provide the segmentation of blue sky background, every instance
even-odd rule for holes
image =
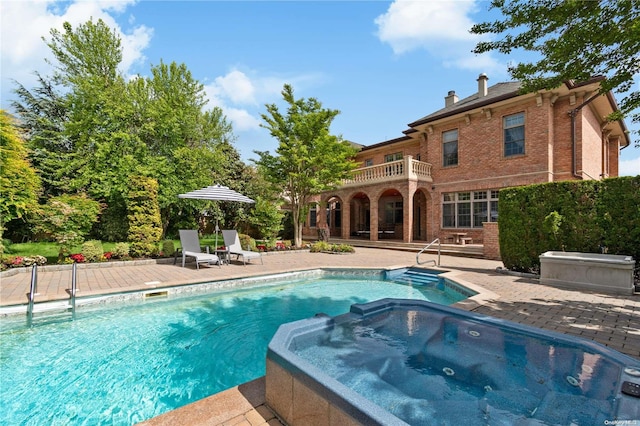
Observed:
[[[61,28],[65,20],[76,26],[91,18],[103,20],[120,34],[124,48],[123,74],[130,75],[150,75],[150,67],[163,61],[185,63],[195,78],[205,85],[210,106],[220,106],[233,124],[237,148],[245,161],[255,157],[254,150],[274,150],[278,143],[259,125],[267,103],[282,104],[280,91],[285,83],[292,84],[296,97],[316,97],[324,107],[341,110],[332,127],[332,132],[352,141],[367,145],[402,136],[407,124],[443,107],[447,92],[454,89],[461,99],[477,91],[477,76],[484,71],[489,77],[489,85],[508,80],[507,64],[525,57],[522,53],[505,57],[494,53],[478,56],[470,53],[479,38],[467,32],[472,24],[496,18],[496,11],[488,11],[487,1],[251,1],[44,1],[0,0],[1,30],[1,107],[10,110],[14,79],[28,87],[34,87],[33,71],[37,70],[46,75],[52,70],[43,59],[51,55],[41,37],[49,38],[50,28]],[[633,144],[621,152],[621,175],[640,175],[640,148],[634,148]],[[628,119],[626,125],[636,131]]]

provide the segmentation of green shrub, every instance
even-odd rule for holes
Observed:
[[[128,239],[130,243],[130,255],[134,257],[139,257],[154,256],[158,254],[159,248],[159,244],[162,233],[162,228],[158,198],[158,182],[152,178],[141,176],[131,176],[131,185],[126,197],[129,225]]]
[[[168,257],[173,256],[175,252],[175,248],[174,243],[172,240],[164,240],[162,243],[162,252],[164,256]]]
[[[62,195],[48,199],[46,205],[42,205],[34,214],[36,225],[36,231],[56,240],[59,245],[59,261],[63,259],[65,254],[70,253],[73,246],[81,244],[93,225],[97,222],[101,207],[100,203],[89,198],[85,195]]]
[[[124,242],[119,242],[121,243],[116,243],[113,250],[112,251],[112,255],[114,258],[123,259],[129,257],[130,247],[128,243]]]
[[[331,246],[332,245],[327,242],[323,241],[318,241],[312,245],[310,249],[310,252],[314,253],[321,252],[331,251]]]
[[[332,245],[332,250],[337,252],[344,253],[354,253],[355,249],[350,245],[346,244],[341,244],[337,245]]]
[[[631,255],[640,260],[640,176],[607,179],[602,181],[571,181],[532,185],[501,190],[499,197],[499,234],[501,257],[506,268],[526,272],[537,272],[539,268],[539,255],[550,250],[561,250],[592,253],[600,251],[600,247],[607,247],[609,254]]]
[[[248,235],[244,234],[238,234],[241,246],[244,250],[257,251],[257,247],[256,244],[255,239],[254,239]]]
[[[95,240],[90,240],[83,243],[81,251],[84,256],[86,262],[96,262],[101,261],[104,255],[104,252],[101,241]]]
[[[321,241],[319,240],[312,245],[310,249],[311,253],[322,252],[345,253],[354,253],[355,249],[351,245],[345,244],[332,244],[325,241]]]

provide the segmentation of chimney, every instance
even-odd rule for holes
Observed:
[[[445,98],[445,107],[447,107],[451,106],[457,102],[458,101],[458,97],[455,93],[455,91],[449,91],[447,96]]]
[[[485,73],[481,73],[477,79],[478,83],[478,95],[479,97],[483,97],[487,95],[488,91],[487,83],[489,78],[488,77]]]

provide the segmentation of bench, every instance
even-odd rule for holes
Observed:
[[[460,244],[463,245],[467,244],[471,244],[473,240],[469,237],[461,237],[460,240]]]

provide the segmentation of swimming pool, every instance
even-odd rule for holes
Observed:
[[[75,321],[42,322],[36,319],[32,328],[25,327],[24,316],[3,318],[0,327],[0,419],[7,424],[37,425],[46,424],[101,424],[130,425],[264,375],[267,344],[280,324],[300,319],[322,312],[328,315],[337,315],[355,303],[363,303],[385,297],[395,297],[430,300],[445,304],[455,303],[467,296],[453,290],[440,279],[433,285],[401,283],[385,280],[386,272],[378,270],[338,271],[325,270],[231,281],[211,294],[190,294],[221,285],[216,283],[182,287],[153,293],[167,298],[140,298],[125,303],[78,309]],[[392,274],[398,279],[403,271]]]
[[[337,419],[337,424],[396,425],[587,425],[632,424],[640,419],[640,362],[597,343],[420,300],[383,299],[372,303],[353,305],[349,313],[334,317],[320,316],[282,325],[269,345],[267,357],[266,400],[270,407],[290,425],[326,424]]]

